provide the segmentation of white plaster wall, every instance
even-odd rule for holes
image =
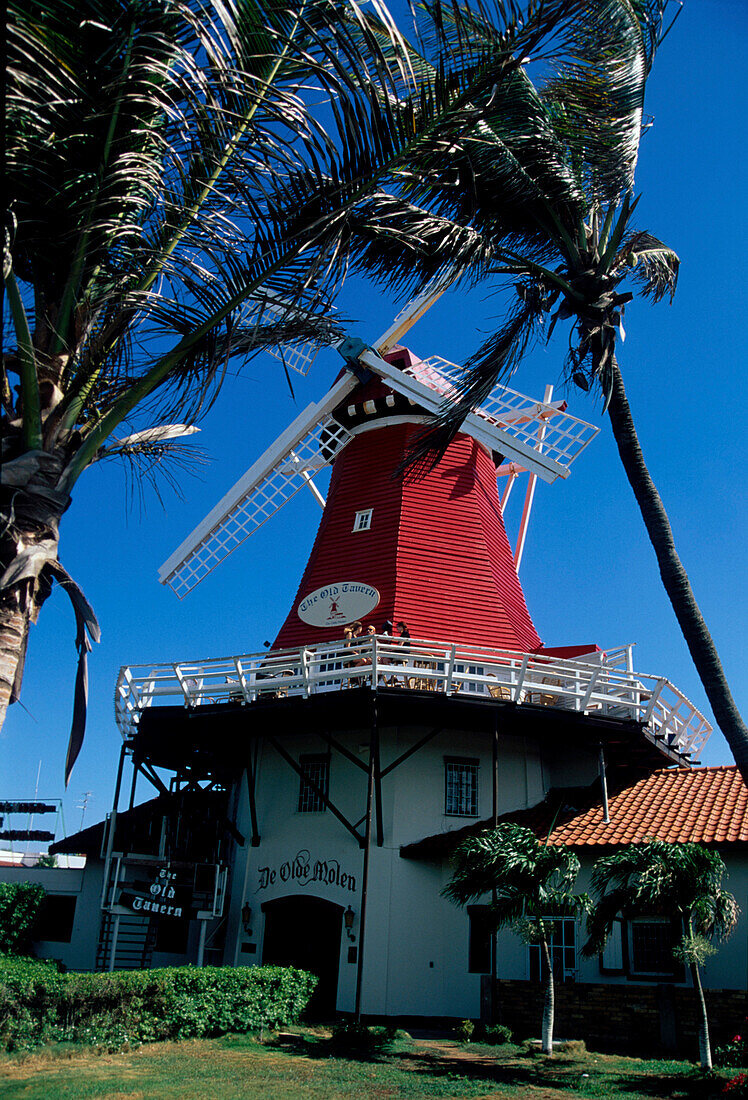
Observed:
[[[736,854],[726,849],[720,852],[728,870],[722,885],[736,896],[740,910],[738,924],[727,941],[715,943],[717,954],[708,959],[702,970],[702,981],[705,988],[747,990],[748,986],[748,855]],[[501,978],[516,980],[529,979],[529,963],[527,947],[508,928],[498,933],[497,943],[498,973]],[[578,950],[577,961],[579,982],[631,985],[655,983],[634,982],[623,974],[601,974],[599,957],[584,958]],[[583,853],[581,857],[582,867],[578,881],[578,892],[589,891],[589,876],[594,857]],[[582,946],[585,936],[583,919],[578,925],[578,948]],[[685,984],[690,985],[690,976],[686,975]]]
[[[367,1014],[477,1016],[480,1002],[480,975],[468,973],[468,915],[439,896],[449,876],[449,868],[400,858],[400,846],[438,832],[448,832],[492,814],[492,750],[490,736],[466,732],[440,734],[382,780],[384,847],[371,846],[362,1007]],[[353,931],[359,946],[359,924],[362,902],[363,850],[331,812],[298,813],[299,777],[267,742],[258,761],[256,802],[261,845],[251,848],[249,804],[244,777],[237,793],[238,829],[248,838],[245,847],[237,849],[232,877],[224,961],[229,964],[258,965],[262,958],[265,902],[296,893],[311,894],[353,909],[356,915]],[[538,802],[545,794],[540,746],[536,738],[503,735],[499,744],[499,814]],[[478,818],[444,815],[444,756],[466,756],[480,761]],[[350,821],[357,822],[366,811],[366,772],[332,750],[329,795]],[[336,861],[348,880],[344,886],[295,879],[290,869],[298,852],[308,850],[310,861]],[[384,768],[425,734],[424,728],[381,729],[381,763]],[[349,939],[341,936],[338,1009],[353,1010],[357,966],[347,962]],[[284,747],[297,760],[302,754],[324,752],[324,743],[317,737],[294,731],[293,737],[284,737]],[[365,764],[368,758],[368,729],[335,736]],[[241,928],[240,911],[246,901],[253,909],[251,938]],[[241,943],[254,942],[255,954],[240,952]]]
[[[99,861],[88,861],[84,868],[74,869],[25,867],[0,869],[0,880],[6,882],[33,882],[41,884],[49,895],[73,895],[77,898],[71,943],[62,943],[54,941],[42,941],[34,944],[34,950],[39,957],[59,960],[70,970],[94,970],[101,917],[100,901],[104,865]]]

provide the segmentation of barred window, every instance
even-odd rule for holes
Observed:
[[[446,758],[445,763],[445,814],[456,816],[478,816],[478,772],[479,762],[475,760],[467,760],[455,758]]]
[[[554,925],[549,946],[551,952],[554,980],[561,981],[575,980],[577,971],[576,920],[572,917],[551,918],[547,917],[543,919]],[[542,979],[542,969],[541,946],[537,944],[528,945],[530,978],[536,982]]]
[[[298,812],[323,812],[326,808],[325,803],[321,795],[307,780],[311,780],[324,795],[328,796],[329,772],[329,755],[308,755],[301,757],[299,762],[303,776],[300,780],[298,808]]]
[[[642,917],[629,920],[627,929],[628,937],[628,951],[629,973],[641,976],[664,977],[675,977],[682,972],[682,966],[674,959],[673,950],[678,940],[678,927],[676,922],[666,917]]]

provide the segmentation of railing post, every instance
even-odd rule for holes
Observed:
[[[378,680],[378,659],[377,636],[373,635],[371,639],[372,650],[371,665],[371,684],[372,690],[376,688]]]
[[[586,711],[588,704],[597,681],[599,678],[602,671],[602,666],[597,666],[592,673],[584,696],[581,700],[577,700],[579,708],[582,712]]]
[[[451,645],[447,665],[447,669],[445,685],[445,694],[451,694],[452,689],[456,652],[456,644]]]
[[[305,697],[308,697],[310,693],[309,672],[308,663],[309,651],[305,649],[300,650],[301,665],[304,683],[304,693]]]
[[[514,694],[514,703],[521,703],[521,697],[523,684],[530,658],[530,654],[525,654],[517,674],[517,681]]]
[[[666,678],[660,678],[658,679],[646,710],[641,720],[647,725],[650,723],[656,705],[659,700],[660,695],[667,682]]]

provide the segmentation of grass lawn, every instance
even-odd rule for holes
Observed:
[[[720,1097],[725,1081],[739,1071],[723,1069],[708,1080],[692,1065],[682,1062],[648,1061],[587,1053],[576,1045],[548,1060],[524,1047],[508,1046],[498,1047],[425,1040],[399,1044],[393,1051],[370,1060],[332,1056],[327,1041],[316,1034],[303,1034],[296,1044],[261,1043],[244,1036],[154,1044],[127,1053],[101,1054],[78,1047],[59,1047],[28,1055],[3,1056],[0,1060],[0,1095],[5,1100],[255,1100],[341,1100],[358,1097],[374,1100],[519,1097],[529,1100],[601,1100],[612,1096],[636,1100],[703,1100]]]

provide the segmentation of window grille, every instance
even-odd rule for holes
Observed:
[[[572,917],[562,917],[558,918],[544,917],[543,920],[553,924],[553,928],[550,943],[554,980],[561,981],[575,980],[577,969],[577,939],[576,920]],[[528,945],[530,978],[536,982],[542,979],[542,947],[538,944]]]
[[[677,926],[669,917],[632,918],[628,923],[628,940],[629,970],[631,974],[672,977],[682,969],[674,958],[673,951],[677,941]]]
[[[353,532],[369,530],[371,528],[371,524],[373,509],[369,509],[356,512],[353,528]]]
[[[468,760],[445,760],[445,814],[456,816],[478,816],[478,761]]]
[[[326,796],[328,795],[329,773],[329,756],[306,756],[300,758],[300,765],[303,775],[300,781],[298,808],[298,812],[304,813],[325,811],[326,807],[324,800],[321,796],[306,780],[312,780],[316,786]]]

